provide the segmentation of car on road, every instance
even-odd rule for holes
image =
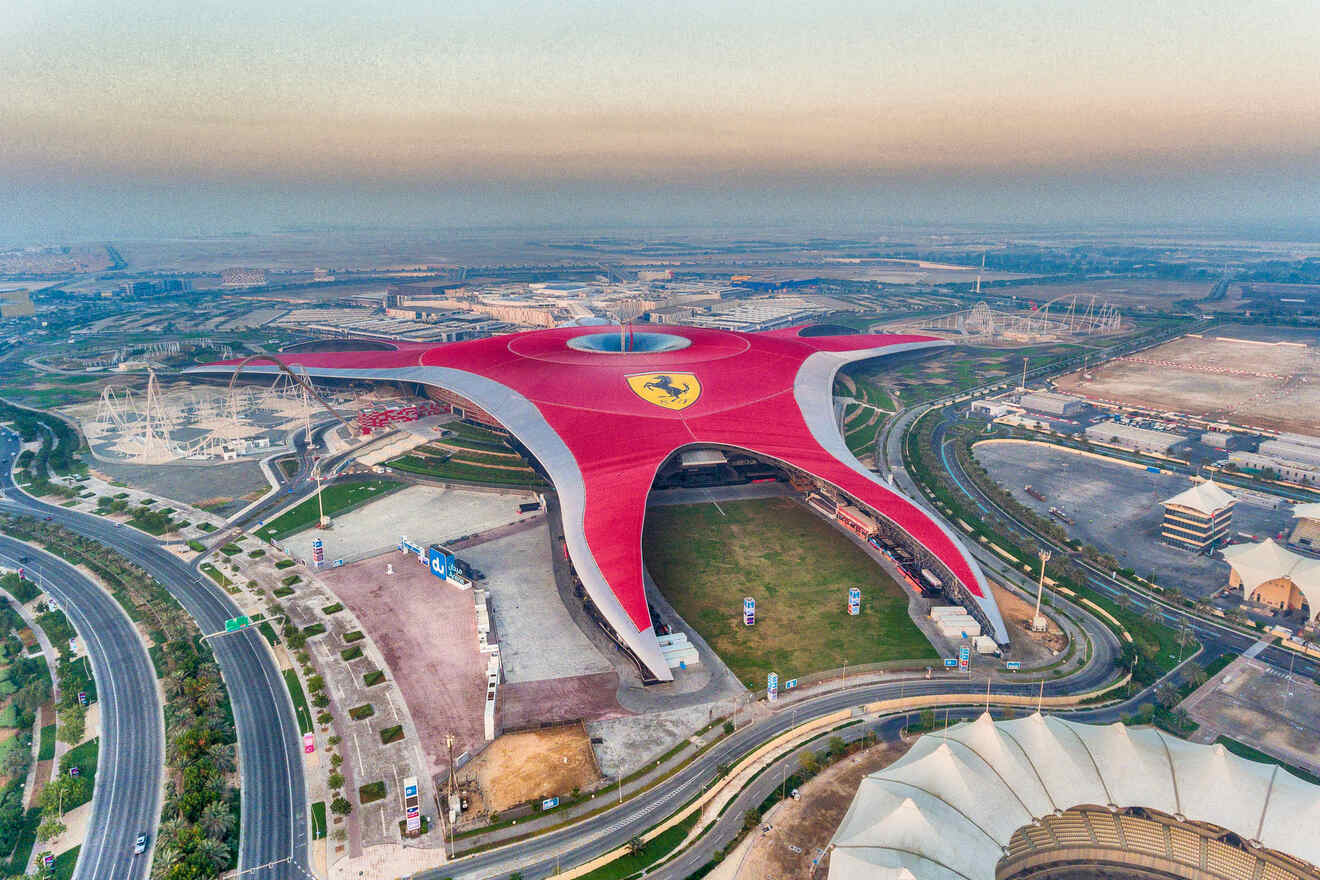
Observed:
[[[43,516],[43,520],[48,521],[52,520],[52,515],[48,515]]]
[[[136,837],[134,847],[134,854],[140,854],[144,853],[147,847],[148,840],[148,836],[145,832],[141,832]]]

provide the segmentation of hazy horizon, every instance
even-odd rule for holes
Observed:
[[[724,223],[860,228],[882,222],[1316,228],[1320,223],[1319,7],[1281,3],[984,3],[675,3],[651,6],[583,2],[477,3],[438,11],[415,1],[380,10],[369,4],[148,4],[133,0],[60,0],[8,10],[0,20],[0,198],[0,238],[199,234],[308,224],[601,226]]]

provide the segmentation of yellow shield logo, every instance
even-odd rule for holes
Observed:
[[[695,375],[689,372],[668,372],[639,374],[626,377],[630,388],[641,398],[652,404],[672,410],[682,410],[695,403],[701,393],[701,386]]]

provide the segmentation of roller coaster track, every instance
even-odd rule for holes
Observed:
[[[310,395],[319,403],[328,414],[351,431],[352,427],[325,399],[305,375],[299,375],[275,355],[264,353],[258,353],[244,358],[235,365],[234,370],[227,387],[226,396],[231,398],[234,390],[235,384],[246,366],[256,361],[268,361],[276,366],[294,382],[305,388]]]

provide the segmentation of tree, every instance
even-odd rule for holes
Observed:
[[[333,799],[330,806],[331,811],[337,815],[346,816],[352,812],[352,807],[350,802],[342,796]]]
[[[1208,677],[1206,671],[1200,664],[1193,662],[1189,662],[1185,668],[1188,680],[1193,686],[1198,687],[1205,683]]]
[[[232,830],[234,826],[234,817],[226,802],[218,800],[209,802],[202,810],[197,824],[206,836],[215,840],[224,840]]]
[[[921,710],[919,718],[922,729],[927,730],[932,730],[935,725],[935,715],[932,709],[929,708]]]
[[[195,843],[194,854],[210,864],[214,871],[218,871],[226,866],[230,860],[230,849],[228,845],[218,840],[210,838],[203,838]]]
[[[1167,709],[1171,709],[1181,701],[1182,697],[1181,692],[1171,682],[1164,682],[1157,687],[1156,692],[1156,698],[1160,705]]]
[[[341,773],[334,771],[329,776],[327,781],[330,788],[334,790],[341,789],[343,786],[345,781],[344,777]]]
[[[758,810],[750,809],[744,812],[743,826],[745,830],[750,830],[756,827],[760,822],[761,816]]]
[[[58,715],[58,740],[74,746],[81,741],[85,732],[85,712],[81,706],[75,704],[60,711]]]
[[[628,850],[631,854],[636,855],[640,854],[646,850],[646,844],[640,836],[634,836],[628,840],[627,845]]]
[[[48,817],[41,822],[37,829],[37,834],[38,840],[44,843],[61,834],[67,830],[67,826],[57,817]]]
[[[838,756],[843,754],[846,748],[844,740],[839,736],[831,736],[828,742],[828,752],[832,755]]]
[[[800,765],[804,774],[808,777],[813,776],[819,769],[819,762],[815,753],[811,751],[806,751],[800,757]]]

